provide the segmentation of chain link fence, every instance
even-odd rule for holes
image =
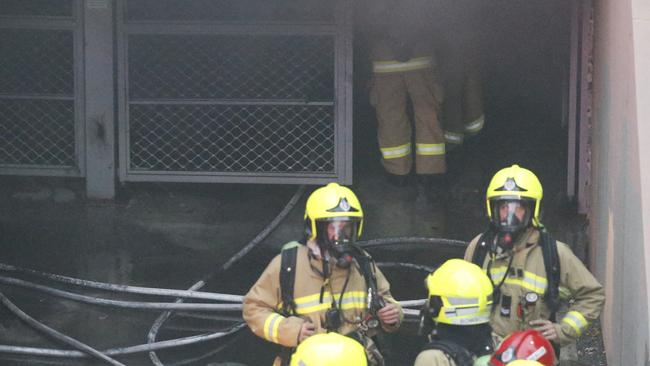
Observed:
[[[337,106],[344,98],[344,86],[339,72],[345,67],[343,33],[334,21],[334,3],[308,0],[304,2],[284,1],[271,2],[258,0],[194,1],[190,3],[170,0],[156,1],[157,10],[147,11],[152,0],[130,0],[123,3],[122,46],[123,103],[121,165],[121,180],[182,181],[184,176],[190,181],[220,181],[219,177],[229,176],[229,181],[252,182],[258,176],[274,175],[278,182],[288,181],[301,182],[338,176],[343,142],[337,132],[341,132],[349,121]],[[152,26],[150,20],[164,21]],[[180,25],[173,21],[192,21]]]
[[[125,11],[127,21],[149,21],[153,20],[166,21],[208,21],[251,22],[317,22],[334,23],[334,1],[330,0],[230,0],[127,0]]]
[[[73,17],[73,0],[0,0],[0,16],[38,16],[61,17]]]
[[[75,83],[75,34],[77,27],[74,20],[73,1],[18,0],[0,0],[0,19],[11,19],[10,25],[0,28],[0,108],[0,173],[21,174],[21,170],[29,174],[80,175],[81,171],[78,162],[77,119]],[[50,20],[56,19],[56,24]]]
[[[333,152],[334,136],[332,108],[328,106],[238,105],[133,105],[130,110],[130,123],[131,168],[136,169],[170,171],[199,172],[203,171],[224,172],[333,172],[334,156]]]

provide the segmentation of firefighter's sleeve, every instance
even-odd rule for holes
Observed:
[[[267,340],[288,347],[293,347],[297,346],[299,333],[304,320],[297,317],[284,317],[278,311],[280,303],[280,290],[279,277],[281,256],[277,255],[270,263],[256,282],[245,296],[243,300],[243,317],[246,322],[254,334]]]
[[[480,238],[481,234],[479,234],[471,240],[470,244],[468,246],[465,251],[464,258],[465,261],[472,262],[472,258],[477,245],[478,241]]]
[[[558,254],[560,258],[561,275],[560,290],[561,297],[568,296],[572,301],[567,313],[562,319],[558,319],[556,326],[556,330],[559,336],[559,344],[563,346],[578,338],[584,331],[588,327],[589,323],[597,319],[602,309],[605,300],[604,291],[601,285],[578,258],[574,255],[570,248],[564,243],[558,242]]]
[[[375,264],[378,291],[379,295],[381,295],[387,303],[389,302],[397,305],[400,313],[398,321],[394,324],[390,325],[382,324],[382,328],[387,332],[393,332],[397,330],[400,326],[403,320],[404,315],[401,306],[398,301],[395,300],[390,292],[390,285],[389,283],[379,268]]]

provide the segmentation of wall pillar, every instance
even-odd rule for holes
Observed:
[[[113,1],[109,0],[83,0],[84,42],[85,113],[86,145],[86,189],[87,197],[91,199],[114,199],[116,187],[114,106],[115,101],[114,80],[114,42]]]

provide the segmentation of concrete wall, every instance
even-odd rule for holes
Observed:
[[[590,212],[592,247],[591,257],[592,268],[607,289],[607,302],[603,316],[603,329],[609,365],[650,365],[649,346],[650,333],[648,312],[650,275],[648,268],[650,264],[650,145],[650,108],[648,104],[650,92],[650,4],[647,0],[595,0],[594,97],[592,153],[592,207]]]

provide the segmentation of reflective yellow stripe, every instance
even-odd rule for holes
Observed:
[[[280,324],[284,317],[276,313],[274,313],[267,317],[265,321],[263,329],[264,331],[264,338],[268,340],[273,342],[278,343],[278,329]]]
[[[399,146],[382,148],[380,149],[382,153],[384,159],[389,159],[400,158],[406,156],[411,153],[411,145],[412,144],[409,143]]]
[[[320,293],[318,293],[293,299],[296,305],[296,312],[301,315],[321,311],[327,309],[331,306],[332,298],[331,292],[327,291],[323,293],[322,302],[321,300]]]
[[[352,309],[366,309],[366,300],[367,294],[363,291],[349,291],[351,292],[346,292],[341,300],[341,309],[345,310]],[[334,297],[338,300],[338,295]]]
[[[561,321],[568,324],[578,333],[576,334],[581,335],[584,329],[587,327],[588,323],[587,321],[581,313],[577,311],[569,311]]]
[[[299,297],[294,299],[295,304],[299,306],[313,302],[320,302],[320,293],[315,293],[315,294]],[[328,290],[323,293],[323,303],[327,298],[331,303],[331,294]]]
[[[546,286],[537,286],[528,282],[523,279],[507,278],[505,282],[506,283],[512,285],[516,285],[529,290],[537,293],[541,295],[543,295],[546,289]]]
[[[444,155],[445,153],[445,145],[444,143],[438,144],[430,144],[416,143],[416,154],[421,155]]]
[[[466,124],[464,128],[466,132],[471,134],[475,134],[482,130],[483,126],[484,128],[485,119],[484,115],[482,115],[472,122]]]
[[[559,288],[559,297],[564,300],[568,299],[572,296],[571,292],[567,287],[561,286]]]
[[[504,266],[502,267],[497,267],[491,268],[490,273],[491,279],[495,282],[499,281],[500,282],[503,278],[507,269],[508,268]]]
[[[332,294],[328,291],[323,293],[322,303],[320,300],[320,293],[305,296],[294,299],[296,306],[296,313],[302,315],[317,312],[331,308],[332,298]],[[342,309],[365,309],[366,305],[366,293],[362,291],[349,291],[344,294],[342,299],[340,299]],[[334,294],[334,299],[338,304],[340,294]]]
[[[377,61],[373,62],[373,73],[394,73],[411,71],[429,68],[433,67],[433,59],[430,57],[420,57],[411,59],[405,62],[393,61]]]
[[[316,304],[309,306],[297,307],[295,312],[301,315],[302,315],[319,312],[325,310],[329,309],[331,306],[331,298],[329,301],[321,303]]]
[[[523,278],[518,278],[510,277],[506,278],[505,283],[518,286],[540,294],[544,294],[547,288],[547,279],[527,271],[523,271]],[[490,270],[490,274],[494,283],[500,283],[506,274],[507,267],[503,266],[504,267],[495,267]]]
[[[462,144],[463,142],[464,135],[462,133],[458,133],[450,131],[445,131],[444,134],[445,141],[448,143],[458,144]]]

